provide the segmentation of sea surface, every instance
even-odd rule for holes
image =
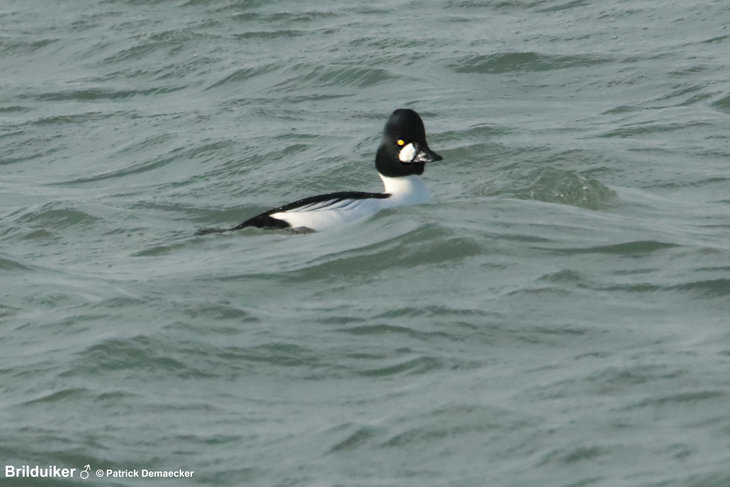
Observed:
[[[369,1],[107,1],[1,0],[0,5],[0,450],[2,486],[402,486],[721,487],[730,485],[730,5],[724,0]],[[196,237],[199,227],[232,226],[261,211],[313,194],[342,190],[381,190],[373,164],[384,121],[398,107],[415,108],[424,118],[430,146],[444,157],[423,174],[435,198],[432,204],[383,211],[362,224],[309,234],[251,230]],[[56,479],[8,476],[7,466],[75,468],[73,477]],[[193,471],[184,479],[124,477],[143,471]]]

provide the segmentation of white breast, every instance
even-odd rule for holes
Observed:
[[[431,201],[431,195],[422,179],[419,175],[415,175],[396,177],[387,177],[379,174],[384,184],[385,192],[391,194],[390,202],[390,206],[402,206],[406,205],[426,203]]]

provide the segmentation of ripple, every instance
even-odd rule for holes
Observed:
[[[0,113],[13,113],[17,114],[29,112],[32,110],[28,106],[14,105],[9,105],[7,106],[0,106]],[[14,131],[4,130],[0,137],[8,137],[16,135],[22,132],[18,131]]]
[[[269,30],[251,30],[244,33],[234,35],[238,39],[252,39],[271,40],[281,38],[291,38],[305,35],[307,32],[302,30],[288,29],[273,29]]]
[[[167,350],[169,345],[159,340],[142,335],[125,339],[121,338],[110,338],[92,346],[80,353],[76,361],[76,368],[90,369],[99,375],[108,372],[125,373],[125,371],[145,371],[166,376],[172,373],[182,378],[199,377],[209,377],[210,374],[189,366],[177,359],[170,356]]]
[[[236,353],[238,357],[248,361],[286,367],[304,367],[306,368],[321,365],[321,358],[308,348],[296,344],[288,343],[270,343],[266,344],[237,350]]]
[[[696,390],[698,391],[675,392],[663,395],[654,396],[637,402],[625,408],[627,410],[652,407],[661,407],[677,405],[695,405],[707,401],[712,401],[720,399],[726,399],[728,395],[727,391],[715,390]]]
[[[345,452],[355,450],[365,445],[377,436],[381,432],[377,429],[372,427],[360,427],[349,435],[344,439],[338,442],[329,449],[327,453],[330,454],[340,452]]]
[[[427,373],[444,367],[444,362],[437,358],[428,356],[422,356],[383,367],[363,370],[357,374],[364,377],[386,377],[396,375],[414,375]]]
[[[30,210],[18,217],[16,223],[23,225],[29,225],[35,227],[43,227],[41,230],[46,231],[58,230],[79,225],[90,226],[101,220],[83,209],[76,208],[67,202],[54,202],[43,205],[39,208]]]
[[[35,404],[52,404],[58,402],[62,402],[68,399],[75,400],[84,397],[88,391],[83,388],[69,388],[45,394],[41,397],[24,402],[23,404],[27,406]]]
[[[294,88],[301,89],[302,85],[306,85],[318,87],[347,87],[362,88],[377,85],[397,77],[388,70],[383,68],[372,68],[344,65],[320,65],[298,64],[289,69],[294,75],[288,79],[273,86],[277,89],[286,90]]]
[[[713,104],[710,105],[718,110],[728,113],[730,113],[730,95],[728,95],[712,103]]]
[[[525,173],[521,170],[510,171],[502,183],[502,187],[491,193],[494,194],[528,200],[533,200],[564,204],[594,210],[600,209],[616,199],[617,195],[615,191],[597,180],[570,170],[563,170],[551,167],[543,167]]]
[[[368,336],[373,335],[378,336],[401,335],[421,340],[427,342],[436,337],[451,337],[447,333],[441,332],[424,332],[403,326],[383,324],[375,324],[371,325],[363,325],[340,329],[337,331],[357,336]]]
[[[104,113],[100,112],[86,112],[84,113],[79,113],[41,117],[28,122],[29,124],[42,126],[47,125],[57,126],[67,124],[80,124],[100,122],[101,121],[118,115],[117,113],[111,112]]]
[[[36,39],[31,41],[9,38],[4,38],[0,37],[0,55],[4,56],[11,55],[27,55],[34,54],[38,51],[61,40],[62,39]]]
[[[421,448],[433,443],[442,445],[445,438],[455,438],[459,437],[467,441],[469,436],[475,436],[480,438],[487,437],[497,434],[501,431],[509,431],[511,435],[518,428],[526,426],[520,418],[516,418],[512,411],[501,410],[481,405],[475,405],[460,403],[451,403],[445,406],[429,411],[418,426],[396,426],[397,431],[378,446],[385,448],[400,448],[415,445]]]
[[[536,72],[563,69],[577,67],[586,67],[608,62],[609,60],[598,57],[583,55],[571,55],[565,56],[549,55],[533,52],[507,52],[484,55],[472,55],[463,57],[450,66],[455,72],[465,73],[500,74],[514,72]]]
[[[650,240],[638,240],[615,244],[595,246],[584,248],[574,248],[565,250],[566,253],[590,253],[613,254],[635,257],[641,257],[646,256],[652,253],[670,248],[678,247],[679,245],[672,243]]]
[[[6,257],[0,256],[0,270],[4,271],[25,270],[30,270],[31,268],[27,266],[16,260]],[[0,316],[2,313],[0,310]]]
[[[128,99],[134,97],[144,97],[176,92],[185,88],[185,86],[172,86],[167,85],[163,86],[134,90],[124,89],[90,88],[74,90],[66,90],[44,93],[37,95],[31,95],[36,99],[40,101],[104,101],[108,100],[112,101]]]
[[[717,279],[705,280],[690,282],[672,286],[669,289],[685,292],[693,292],[705,297],[721,297],[730,296],[730,279],[726,278],[721,278]]]
[[[102,62],[106,64],[114,64],[118,63],[127,64],[131,62],[138,61],[158,51],[163,51],[168,56],[178,54],[184,50],[187,45],[201,40],[203,37],[191,31],[183,30],[170,30],[166,31],[135,35],[135,43],[132,47],[127,47],[103,59]]]
[[[300,11],[264,12],[249,11],[248,10],[241,13],[237,12],[231,17],[238,21],[252,22],[258,25],[270,22],[280,23],[278,25],[289,25],[295,23],[299,23],[308,24],[314,21],[324,19],[333,19],[341,15],[328,9],[317,11],[312,10]],[[218,10],[223,11],[228,10],[230,7],[225,6]]]
[[[656,120],[625,124],[618,128],[610,130],[598,135],[599,137],[610,138],[628,138],[640,135],[648,135],[658,133],[665,133],[683,130],[690,128],[695,129],[707,128],[713,126],[712,123],[704,121],[686,121],[667,123]]]
[[[125,165],[121,167],[90,175],[86,174],[77,178],[57,182],[52,184],[61,186],[97,182],[110,179],[121,178],[136,175],[163,168],[176,161],[190,157],[196,157],[203,153],[214,153],[222,147],[226,147],[229,142],[219,142],[205,143],[201,146],[191,147],[187,149],[174,148],[149,160],[145,160],[128,164],[124,158],[119,158]],[[153,135],[149,137],[120,149],[116,154],[123,155],[129,153],[133,154],[140,150],[158,147],[164,149],[170,139],[168,135]]]
[[[334,275],[372,275],[379,269],[404,269],[412,267],[455,263],[471,257],[483,254],[485,250],[485,244],[471,237],[463,236],[452,236],[444,229],[434,224],[421,226],[393,238],[383,240],[367,246],[326,255],[306,264],[304,268],[293,271],[292,276],[298,280],[309,280],[313,278],[324,278]],[[377,269],[372,266],[374,262],[378,262]]]
[[[262,74],[267,74],[278,68],[275,64],[270,64],[270,65],[240,68],[229,74],[205,88],[205,90],[208,90],[223,86],[231,83],[236,84]]]
[[[584,461],[597,461],[598,458],[612,454],[611,450],[602,447],[594,446],[582,446],[578,447],[567,447],[559,448],[548,453],[543,457],[539,464],[544,465],[552,463],[556,463],[562,465],[568,465]]]

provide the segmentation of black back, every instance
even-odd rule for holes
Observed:
[[[324,202],[329,202],[328,204],[318,208],[318,210],[327,209],[327,207],[333,206],[345,200],[354,200],[372,198],[386,198],[390,195],[386,193],[377,193],[350,191],[343,191],[313,196],[301,199],[296,201],[270,210],[247,220],[232,229],[237,230],[247,227],[270,228],[287,228],[291,226],[286,222],[269,216],[275,213],[291,211],[312,204]]]
[[[301,199],[296,201],[267,211],[251,218],[234,227],[222,229],[211,228],[198,230],[197,235],[203,235],[213,233],[220,233],[239,230],[248,227],[252,227],[268,229],[285,229],[291,227],[286,221],[271,217],[271,214],[290,211],[316,203],[329,202],[328,204],[320,207],[317,209],[326,209],[331,206],[334,206],[345,200],[353,200],[373,198],[382,199],[391,196],[387,193],[378,193],[351,191],[343,191],[313,196]]]

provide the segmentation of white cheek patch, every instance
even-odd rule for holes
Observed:
[[[413,143],[409,143],[400,150],[399,155],[399,159],[401,162],[408,163],[412,162],[416,154],[416,150]]]

